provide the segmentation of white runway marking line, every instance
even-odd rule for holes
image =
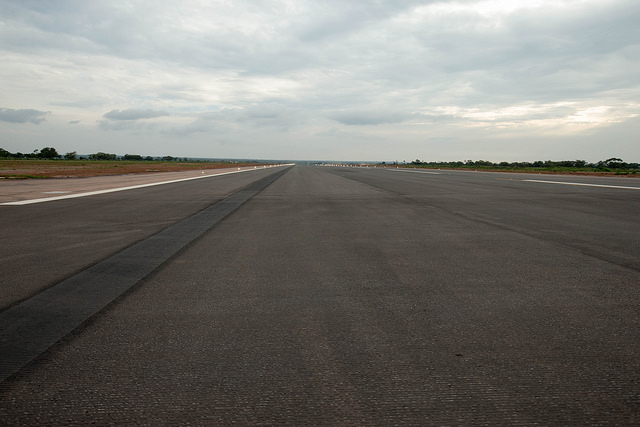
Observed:
[[[15,206],[32,204],[65,199],[76,198],[109,193],[123,191],[148,187],[172,183],[219,176],[237,173],[259,170],[264,169],[262,168],[258,169],[252,168],[251,169],[237,170],[209,175],[201,175],[193,177],[174,180],[143,184],[131,186],[108,189],[94,191],[67,195],[43,198],[10,202],[0,203],[0,205],[7,206]]]
[[[423,173],[421,174],[441,174],[440,172],[422,171],[413,170],[399,169],[390,169],[391,171],[402,172]]]
[[[623,186],[607,185],[593,184],[583,183],[563,182],[555,181],[533,180],[521,180],[527,182],[544,183],[553,184],[560,184],[578,186],[599,187],[604,188],[625,189],[636,190],[640,190],[640,187]]]

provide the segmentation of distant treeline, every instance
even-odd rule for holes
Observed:
[[[407,164],[413,166],[431,168],[465,168],[488,169],[534,169],[557,170],[592,170],[601,171],[640,170],[640,163],[626,163],[622,159],[614,157],[594,163],[590,163],[584,160],[543,161],[525,162],[502,162],[496,163],[484,160],[479,160],[475,161],[471,160],[446,162],[428,162],[417,159]]]
[[[61,156],[54,147],[45,147],[37,151],[37,149],[30,153],[22,153],[20,152],[12,153],[0,147],[0,158],[11,159],[45,159],[52,160],[56,159],[75,160],[79,159],[100,160],[113,160],[136,161],[187,161],[187,158],[178,158],[170,156],[157,157],[145,156],[134,154],[127,154],[120,156],[110,153],[100,152],[87,155],[78,155],[75,151],[66,153]]]

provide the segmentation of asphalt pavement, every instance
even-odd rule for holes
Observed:
[[[37,299],[104,262],[112,262],[105,284],[116,283],[144,263],[151,248],[124,258],[127,250],[153,241],[159,233],[180,230],[199,212],[207,212],[253,185],[264,184],[237,207],[181,243],[159,263],[65,335],[0,384],[0,425],[118,424],[289,425],[640,425],[640,189],[640,179],[437,171],[297,166],[25,206],[0,206],[2,249],[0,259],[2,315]],[[65,309],[78,311],[86,297],[73,298]]]

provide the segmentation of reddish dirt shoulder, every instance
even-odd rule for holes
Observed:
[[[259,165],[256,163],[239,163],[197,162],[138,162],[116,161],[105,162],[99,161],[67,161],[61,160],[57,161],[17,160],[0,160],[0,178],[11,179],[46,178],[69,178],[131,174],[142,174],[158,172],[169,172],[212,169]]]

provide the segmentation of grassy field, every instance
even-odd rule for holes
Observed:
[[[64,178],[145,173],[212,169],[259,165],[257,163],[214,162],[176,161],[134,161],[112,160],[53,160],[31,159],[9,159],[0,161],[0,178],[6,179],[55,178]]]

